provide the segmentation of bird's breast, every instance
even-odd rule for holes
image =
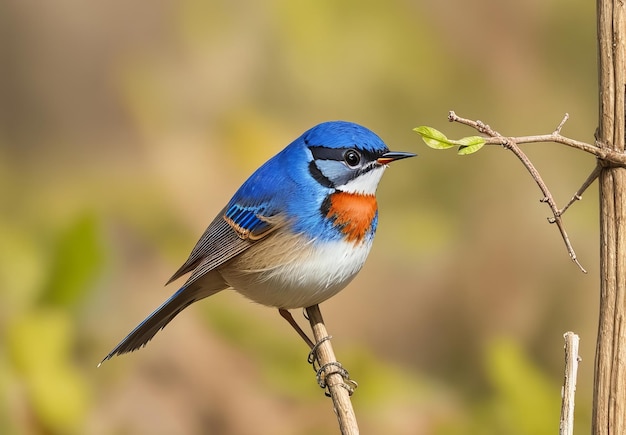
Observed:
[[[344,236],[346,241],[354,243],[361,243],[371,231],[373,223],[377,213],[377,202],[374,195],[351,193],[338,191],[329,195],[324,201],[321,207],[321,212],[325,219],[329,219],[334,227],[340,231]]]
[[[221,267],[219,271],[226,282],[244,296],[262,304],[286,309],[311,306],[320,303],[337,293],[349,283],[363,266],[372,244],[377,212],[376,196],[336,191],[327,196],[320,207],[321,216],[316,216],[319,222],[313,221],[303,232],[287,225],[273,232]]]
[[[255,245],[220,268],[220,272],[227,283],[240,293],[257,302],[265,305],[288,309],[293,308],[306,307],[320,303],[336,294],[350,282],[362,267],[368,255],[371,245],[371,239],[357,245],[343,240],[326,241],[310,239],[306,236],[277,231]]]

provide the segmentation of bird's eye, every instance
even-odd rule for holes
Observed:
[[[354,167],[358,165],[361,159],[361,157],[359,153],[355,150],[354,149],[350,149],[344,153],[344,160],[350,167]]]

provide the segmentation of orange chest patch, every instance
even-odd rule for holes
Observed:
[[[362,241],[371,227],[372,222],[376,215],[377,209],[377,203],[374,195],[366,195],[340,192],[336,192],[329,196],[325,202],[322,209],[327,218],[331,219],[333,223],[346,237],[346,241],[357,242]]]

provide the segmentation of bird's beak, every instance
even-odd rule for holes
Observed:
[[[382,165],[385,165],[397,160],[399,160],[416,156],[417,155],[413,153],[401,152],[387,152],[377,159],[377,162]]]

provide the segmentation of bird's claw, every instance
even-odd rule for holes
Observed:
[[[344,382],[340,385],[347,390],[350,396],[352,395],[358,386],[358,383],[354,380],[350,378],[349,373],[338,361],[332,361],[319,366],[317,351],[320,345],[326,341],[330,340],[333,336],[326,336],[321,339],[314,345],[309,353],[307,360],[313,367],[316,372],[316,377],[318,384],[323,390],[328,388],[327,377],[333,374],[340,374]],[[324,394],[330,397],[328,389]]]

